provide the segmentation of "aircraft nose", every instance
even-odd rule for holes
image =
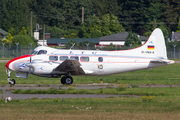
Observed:
[[[7,66],[5,67],[11,70],[10,65],[13,61],[13,59],[9,61],[8,61],[5,66]]]
[[[24,56],[20,56],[13,59],[7,62],[7,64],[5,66],[9,69],[13,71],[13,64],[20,60],[26,59],[30,57],[30,55],[22,55]]]

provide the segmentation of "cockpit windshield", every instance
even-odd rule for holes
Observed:
[[[42,54],[46,54],[48,52],[45,50],[40,50],[38,53],[38,55]]]
[[[38,52],[39,51],[33,50],[31,53],[31,55],[36,55]]]
[[[31,54],[32,55],[36,55],[47,54],[47,51],[45,50],[41,50],[39,51],[33,50]]]

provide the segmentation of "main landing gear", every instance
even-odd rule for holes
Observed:
[[[10,76],[11,71],[8,69],[8,71],[6,71],[6,72],[8,76],[7,82],[8,81],[10,85],[15,85],[16,83],[16,82],[13,78],[11,81]]]
[[[70,76],[63,76],[61,79],[61,83],[63,84],[67,84],[68,85],[73,83],[73,78]]]

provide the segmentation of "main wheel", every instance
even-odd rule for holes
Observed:
[[[9,81],[10,86],[11,85],[15,85],[16,83],[16,82],[13,78],[10,83]]]
[[[65,76],[65,83],[68,84],[72,84],[73,82],[73,78],[71,76],[67,76],[66,78]]]
[[[61,78],[61,82],[62,84],[66,84],[65,77],[65,76]]]

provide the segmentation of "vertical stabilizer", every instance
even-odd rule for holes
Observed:
[[[148,50],[154,50],[155,57],[166,59],[167,59],[167,55],[166,50],[165,40],[162,32],[161,29],[157,28],[152,32],[152,33],[149,38],[147,42],[144,44],[146,45]]]
[[[124,51],[123,53],[126,55],[130,55],[134,56],[133,55],[137,56],[150,57],[154,58],[167,59],[167,56],[165,42],[164,37],[162,31],[158,28],[156,28],[149,37],[145,44],[144,44],[141,46],[137,48],[132,49]]]

